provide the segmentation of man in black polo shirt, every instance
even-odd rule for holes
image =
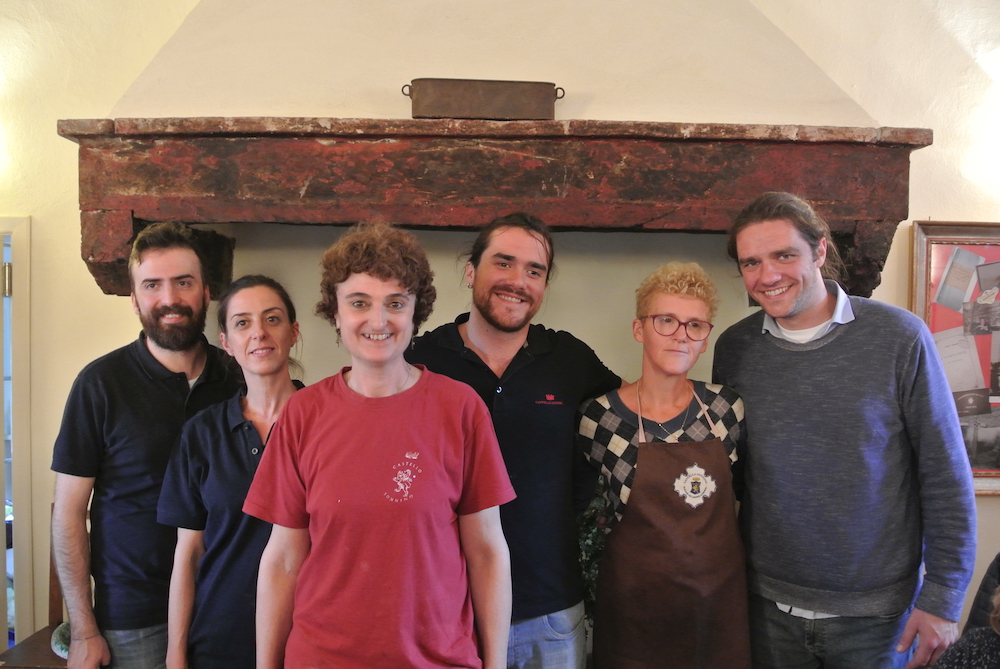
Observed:
[[[513,609],[507,667],[569,669],[585,666],[583,590],[574,509],[575,492],[588,499],[593,492],[596,475],[587,471],[582,457],[575,451],[576,411],[582,401],[618,387],[621,379],[607,369],[587,345],[566,332],[557,332],[529,322],[541,306],[554,258],[551,234],[542,221],[523,213],[499,218],[483,228],[473,245],[464,274],[473,294],[473,310],[417,339],[406,359],[473,386],[489,407],[517,499],[501,507],[502,526],[510,548],[513,589]]]
[[[165,666],[168,587],[176,530],[156,523],[157,503],[168,457],[184,421],[199,410],[234,395],[241,379],[228,365],[225,353],[210,345],[202,334],[209,297],[200,257],[190,229],[174,222],[149,226],[137,236],[129,261],[133,306],[144,328],[138,340],[90,363],[78,376],[71,390],[54,450],[52,469],[57,473],[52,524],[52,545],[71,625],[69,667],[90,669],[109,662],[116,669],[148,669]],[[87,508],[92,496],[90,540],[87,535]],[[90,578],[95,579],[92,602]]]

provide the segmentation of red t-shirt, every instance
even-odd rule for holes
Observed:
[[[296,392],[289,400],[273,432],[246,501],[244,512],[289,528],[309,528],[311,547],[296,582],[292,628],[285,651],[285,668],[326,667],[480,667],[466,566],[459,539],[458,517],[511,501],[514,496],[486,406],[469,386],[425,370],[416,384],[402,393],[382,398],[366,398],[348,389],[341,373]]]

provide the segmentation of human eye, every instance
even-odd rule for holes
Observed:
[[[281,322],[281,318],[279,316],[275,315],[271,315],[267,317],[266,321],[271,324],[277,324]]]
[[[750,269],[755,267],[759,264],[757,260],[753,259],[746,259],[741,261],[740,262],[740,267],[744,269]]]
[[[350,306],[354,309],[360,310],[367,307],[367,301],[359,299],[355,299],[350,301]]]
[[[668,327],[674,327],[677,323],[676,319],[669,315],[660,315],[655,317],[655,320],[661,325]]]
[[[234,323],[234,327],[238,329],[242,329],[248,325],[248,320],[244,318],[238,318]]]
[[[147,281],[142,284],[143,289],[147,291],[154,291],[158,289],[158,283],[154,281]]]
[[[703,334],[709,331],[711,325],[705,321],[698,320],[694,320],[687,323],[687,330],[696,334]]]

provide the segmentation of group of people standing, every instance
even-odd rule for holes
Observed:
[[[953,640],[976,549],[971,475],[951,396],[928,330],[912,313],[846,294],[836,281],[839,264],[828,228],[803,199],[770,192],[742,210],[729,237],[729,250],[759,311],[718,337],[712,383],[687,378],[706,348],[720,300],[709,276],[694,263],[668,263],[637,289],[633,336],[642,346],[641,377],[624,385],[579,338],[533,323],[554,269],[554,239],[543,222],[525,213],[498,218],[479,231],[464,268],[473,306],[453,322],[417,337],[436,299],[428,259],[412,235],[385,223],[355,225],[323,255],[319,315],[331,322],[352,363],[331,377],[304,388],[289,373],[299,327],[292,299],[275,280],[254,274],[235,280],[219,299],[220,350],[202,335],[209,297],[197,244],[185,225],[160,223],[139,232],[129,262],[133,306],[144,328],[138,340],[87,365],[72,386],[54,454],[53,547],[71,624],[70,668],[427,667],[583,669],[588,653],[576,517],[600,490],[605,544],[598,581],[592,657],[596,669],[655,667],[928,667]]]

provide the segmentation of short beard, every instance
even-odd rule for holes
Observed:
[[[523,318],[516,322],[502,322],[490,306],[490,293],[482,294],[473,289],[473,303],[476,309],[485,322],[500,332],[509,333],[515,333],[520,331],[528,325],[538,310],[536,305],[531,305],[535,308],[530,308]],[[518,295],[526,299],[526,296]],[[510,291],[517,293],[519,291]]]
[[[146,336],[160,348],[171,351],[180,352],[191,350],[200,343],[205,326],[207,310],[203,304],[197,313],[185,305],[179,305],[159,307],[146,314],[140,313],[140,319]],[[188,316],[188,322],[184,324],[161,325],[160,318],[170,313]]]

